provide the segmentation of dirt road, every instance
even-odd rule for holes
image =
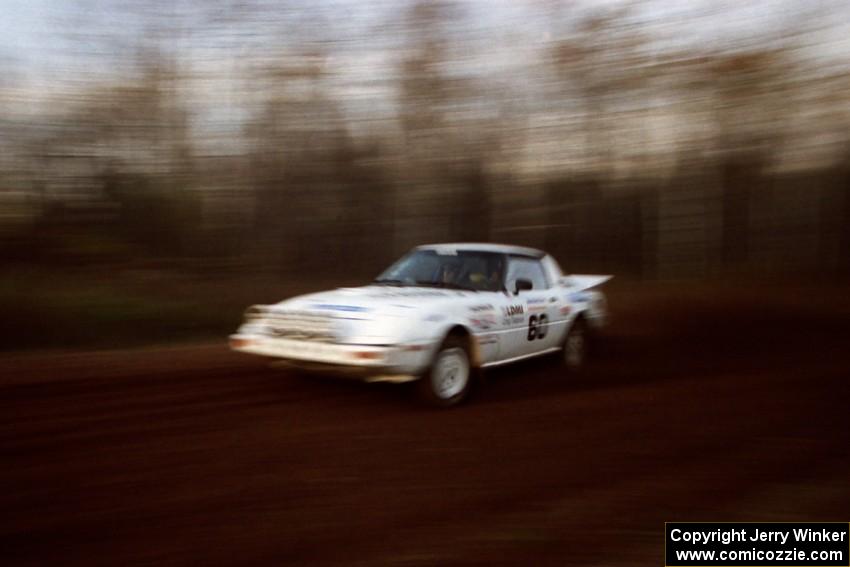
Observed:
[[[412,565],[663,565],[663,521],[847,520],[850,509],[850,317],[821,296],[815,307],[791,294],[752,306],[749,295],[695,296],[658,293],[612,296],[616,317],[591,368],[579,377],[566,377],[545,359],[490,373],[470,404],[446,412],[419,408],[404,387],[301,378],[216,345],[95,353],[8,356],[0,362],[0,547],[5,565],[279,564]]]

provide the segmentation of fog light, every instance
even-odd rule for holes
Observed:
[[[242,338],[230,338],[229,344],[231,348],[235,349],[242,348],[250,346],[254,342],[250,339]]]
[[[378,360],[383,358],[383,353],[376,351],[355,351],[353,354],[355,358],[362,360]]]

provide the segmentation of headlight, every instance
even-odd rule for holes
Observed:
[[[244,313],[244,318],[246,322],[256,321],[263,318],[267,312],[267,307],[263,305],[255,305],[248,307]]]

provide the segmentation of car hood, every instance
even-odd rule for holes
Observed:
[[[469,292],[458,290],[448,290],[419,287],[401,287],[378,285],[369,285],[355,288],[342,288],[295,297],[274,305],[275,309],[289,309],[324,313],[332,316],[352,319],[367,318],[378,316],[407,316],[414,310],[420,311],[432,308],[439,304],[474,296],[475,292]]]
[[[334,336],[336,341],[353,344],[395,344],[426,339],[432,336],[460,310],[455,308],[469,301],[475,301],[478,294],[474,292],[417,287],[400,287],[377,285],[370,285],[356,288],[345,288],[299,296],[265,307],[267,314],[265,318],[277,325],[300,327],[315,325]]]

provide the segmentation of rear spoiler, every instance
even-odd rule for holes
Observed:
[[[559,284],[574,291],[581,291],[603,284],[614,277],[611,275],[598,275],[575,274],[563,276],[559,280]]]

